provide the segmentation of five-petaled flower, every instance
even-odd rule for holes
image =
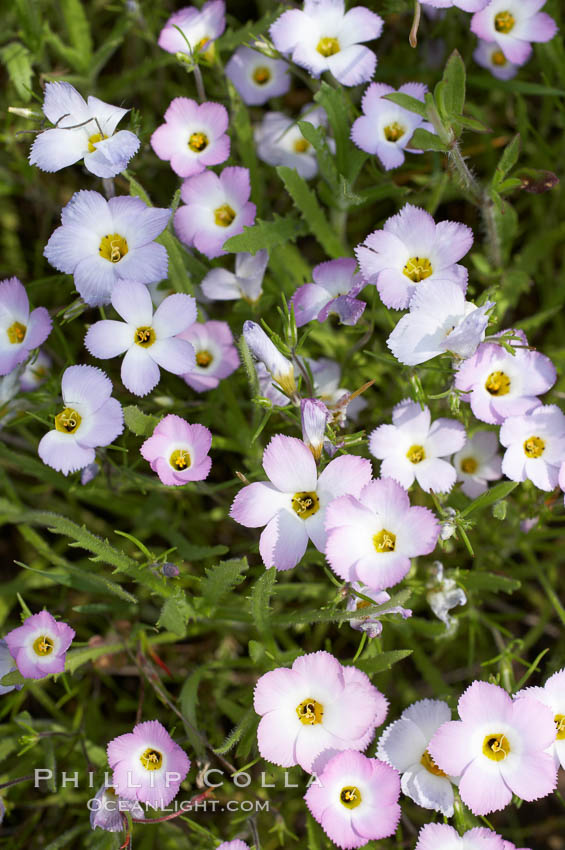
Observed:
[[[207,167],[220,164],[228,158],[230,150],[230,140],[226,132],[229,120],[226,108],[221,104],[210,102],[199,104],[188,97],[175,97],[164,114],[165,123],[156,128],[151,138],[151,146],[160,159],[170,161],[172,170],[179,176],[186,178],[203,172]]]
[[[31,351],[41,345],[47,338],[51,332],[52,322],[46,307],[38,307],[31,311],[26,290],[18,278],[14,277],[0,282],[0,376],[7,375],[27,359]]]
[[[30,616],[24,621],[23,625],[7,633],[4,639],[20,673],[27,679],[41,679],[49,675],[64,672],[66,654],[75,636],[75,631],[65,623],[56,621],[46,609],[36,614]]]
[[[211,446],[212,436],[209,429],[199,424],[191,424],[177,415],[169,414],[158,423],[151,436],[142,445],[140,451],[142,455],[150,464],[153,471],[157,473],[162,483],[168,486],[180,486],[192,481],[204,480],[208,476],[211,466],[211,460],[208,454]]]

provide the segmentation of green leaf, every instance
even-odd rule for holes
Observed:
[[[186,633],[186,627],[191,616],[194,616],[194,609],[187,599],[183,592],[180,592],[183,594],[167,599],[163,606],[157,623],[157,627],[165,629],[178,635],[184,637]]]
[[[182,686],[179,698],[182,715],[185,720],[185,727],[192,746],[200,758],[203,759],[206,752],[204,742],[202,737],[198,731],[196,711],[198,703],[198,689],[201,681],[206,671],[206,666],[201,666],[196,669],[187,677]]]
[[[25,679],[19,671],[20,670],[14,670],[4,675],[0,680],[0,685],[5,686],[21,685],[25,683]]]
[[[323,609],[319,608],[272,617],[272,626],[278,626],[305,625],[313,623],[346,622],[359,617],[359,613],[355,611],[346,611],[340,608],[335,607],[330,609]],[[390,611],[390,607],[401,605],[407,601],[411,594],[410,589],[403,589],[396,594],[387,602],[381,605],[371,605],[363,610],[363,616],[383,615]]]
[[[232,730],[221,745],[213,751],[219,755],[224,755],[238,743],[243,736],[254,724],[258,723],[259,718],[252,707],[246,711],[241,720]]]
[[[207,570],[201,585],[202,593],[202,597],[205,603],[215,608],[229,593],[233,589],[243,581],[243,574],[248,568],[247,558],[243,558],[224,561],[217,564]]]
[[[270,632],[271,628],[271,620],[272,612],[270,606],[270,600],[276,581],[276,568],[272,567],[264,572],[252,588],[250,604],[250,612],[257,630],[261,634]]]
[[[135,405],[130,405],[123,408],[124,421],[129,430],[137,436],[148,436],[152,434],[159,421],[156,416],[145,414]]]
[[[505,147],[496,169],[492,183],[493,187],[497,187],[516,164],[518,160],[520,152],[521,144],[520,134],[516,134],[510,143]]]
[[[323,107],[327,115],[336,145],[336,163],[339,172],[346,177],[349,182],[353,182],[357,176],[367,158],[367,154],[359,149],[351,142],[350,135],[351,125],[354,117],[351,103],[347,95],[342,87],[335,88],[322,81],[319,91],[314,96],[314,100]]]
[[[125,643],[116,643],[93,647],[88,646],[72,649],[66,655],[65,671],[72,674],[80,667],[90,661],[94,661],[108,654],[115,654],[124,650]]]
[[[389,94],[385,95],[383,99],[389,100],[394,103],[411,112],[414,112],[427,119],[427,109],[425,103],[416,98],[401,92],[394,92]]]
[[[444,71],[443,78],[445,85],[443,93],[444,103],[447,113],[450,118],[455,118],[462,115],[465,101],[466,79],[466,72],[464,63],[460,54],[457,50],[454,50],[450,56]]]
[[[436,135],[422,128],[417,128],[414,133],[410,142],[410,146],[415,149],[425,151],[432,151],[445,152],[448,150],[448,146]]]
[[[92,57],[92,40],[89,23],[85,11],[85,4],[78,0],[60,0],[60,6],[63,16],[71,44],[76,51],[78,55],[82,57],[82,66],[86,72],[89,68]]]
[[[33,75],[31,54],[25,46],[19,42],[11,42],[0,49],[0,58],[6,69],[10,79],[14,85],[19,97],[25,102],[29,102],[31,95],[31,80]]]
[[[304,235],[309,231],[305,223],[296,218],[287,216],[283,218],[275,214],[272,221],[257,219],[255,225],[251,227],[244,226],[244,232],[231,237],[224,243],[224,248],[231,252],[247,252],[254,255],[260,250],[266,250],[270,252],[274,247],[291,241],[295,241],[297,237]]]
[[[27,565],[22,562],[15,561],[19,566],[30,571],[44,576],[54,583],[79,590],[88,592],[115,596],[127,602],[137,604],[136,597],[124,590],[120,585],[101,575],[83,570],[67,562],[65,564],[65,572],[61,573],[51,570],[40,570]]]
[[[474,118],[467,116],[459,116],[456,120],[456,124],[457,124],[464,128],[474,132],[483,134],[492,132],[492,130],[480,121]]]
[[[175,291],[180,293],[193,294],[194,290],[189,273],[188,273],[184,263],[184,258],[187,253],[175,235],[168,230],[164,230],[156,240],[166,248],[168,256],[168,279]]]
[[[519,580],[489,572],[481,571],[472,571],[458,570],[458,579],[464,587],[470,590],[498,592],[512,593],[521,587],[521,583]]]
[[[382,672],[389,669],[395,664],[401,661],[411,655],[414,650],[394,650],[382,652],[375,657],[365,660],[357,660],[353,666],[368,674],[374,674]]]
[[[335,193],[340,193],[341,182],[334,158],[329,148],[327,141],[326,134],[323,128],[315,126],[308,122],[307,117],[306,120],[301,120],[297,122],[300,130],[305,139],[310,143],[315,150],[317,155],[316,157],[321,174]]]
[[[518,482],[508,481],[503,481],[488,490],[468,505],[460,514],[461,518],[468,516],[477,510],[482,510],[500,500],[505,498],[518,486]]]
[[[292,199],[295,205],[301,212],[311,232],[330,257],[337,258],[344,256],[348,253],[329,222],[313,190],[310,189],[306,182],[295,169],[279,165],[276,169]]]

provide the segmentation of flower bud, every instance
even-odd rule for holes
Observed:
[[[323,448],[326,425],[330,417],[330,412],[326,406],[322,401],[314,399],[303,399],[301,402],[301,416],[303,439],[304,443],[309,447],[316,461],[320,459]]]
[[[254,357],[263,363],[274,379],[284,390],[289,395],[293,395],[296,391],[296,387],[293,364],[283,356],[259,325],[249,320],[244,323],[243,334],[245,341]]]

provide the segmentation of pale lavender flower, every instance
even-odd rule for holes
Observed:
[[[359,617],[348,621],[351,628],[366,633],[370,640],[382,634],[383,626],[380,617],[390,614],[397,614],[406,619],[412,616],[412,611],[396,605],[388,606],[378,614],[363,615],[363,610],[371,604],[383,606],[391,599],[390,594],[385,591],[376,591],[361,582],[356,581],[351,584],[351,589],[372,600],[372,604],[351,592],[348,596],[346,610],[359,612]]]
[[[100,466],[95,462],[83,468],[81,472],[81,485],[85,486],[97,477],[101,470]]]
[[[123,413],[119,402],[111,397],[112,383],[105,373],[94,367],[86,365],[76,365],[67,368],[62,377],[63,410],[55,417],[55,428],[43,436],[38,447],[38,454],[43,462],[66,475],[83,468],[95,460],[95,447],[110,445],[123,431]]]
[[[2,678],[8,674],[16,671],[17,667],[6,642],[2,637],[0,640],[0,696],[7,694],[15,689],[20,690],[24,685],[2,685],[1,682]]]
[[[271,25],[270,32],[274,45],[281,53],[288,54],[296,64],[307,69],[313,77],[318,78],[326,71],[330,71],[343,86],[353,86],[371,80],[377,63],[375,53],[360,43],[378,38],[382,32],[383,21],[377,14],[362,6],[353,7],[346,12],[344,0],[304,0],[303,9],[286,11]]]
[[[495,78],[502,80],[509,80],[516,76],[519,70],[519,66],[509,61],[500,47],[496,42],[490,42],[479,40],[478,44],[473,53],[473,58],[477,64],[490,71]]]
[[[316,399],[301,399],[300,406],[303,441],[310,449],[316,461],[320,459],[323,449],[326,426],[331,415],[326,405],[322,402]]]
[[[156,128],[151,137],[151,146],[159,158],[170,162],[172,170],[178,175],[185,178],[202,173],[207,167],[220,164],[228,158],[230,151],[230,139],[226,133],[229,121],[228,112],[223,105],[211,102],[199,103],[187,97],[178,97],[172,100],[164,115],[165,123]]]
[[[355,297],[366,284],[361,274],[355,273],[356,261],[350,258],[341,258],[318,264],[313,270],[313,283],[307,283],[297,289],[291,300],[294,309],[297,328],[315,319],[323,323],[330,315],[336,314],[342,324],[355,325],[360,319],[366,304]]]
[[[51,359],[44,350],[39,350],[36,357],[32,357],[25,367],[19,379],[22,392],[29,392],[34,390],[41,386],[46,380],[52,365]]]
[[[532,51],[531,42],[546,42],[552,39],[557,31],[557,24],[548,14],[538,11],[545,5],[545,0],[492,0],[487,6],[474,14],[471,23],[471,30],[480,38],[488,42],[496,42],[508,60],[518,66],[522,65],[530,58]]]
[[[208,0],[201,9],[191,6],[181,9],[170,17],[161,31],[158,39],[158,43],[160,47],[170,53],[181,53],[189,55],[198,51],[207,51],[213,42],[225,31],[225,0]]]
[[[102,785],[90,803],[90,823],[91,829],[100,829],[110,832],[119,832],[125,830],[127,822],[124,816],[127,811],[137,819],[145,819],[145,814],[140,802],[121,799],[115,792],[113,788]]]
[[[491,0],[419,0],[423,5],[427,5],[438,9],[442,9],[450,7],[456,7],[466,12],[472,13],[483,9]]]
[[[258,361],[254,363],[259,387],[259,392],[260,396],[269,400],[272,405],[279,407],[286,407],[291,403],[289,398],[276,387],[271,374],[267,369],[262,361]]]
[[[453,456],[452,461],[457,473],[457,480],[462,482],[462,492],[470,498],[474,499],[488,490],[488,482],[497,480],[502,477],[501,464],[501,458],[498,452],[498,438],[496,432],[486,431],[478,431],[472,437],[468,439],[463,448]]]
[[[291,81],[288,63],[283,61],[268,57],[257,51],[245,46],[239,46],[225,66],[225,74],[231,81],[245,104],[250,105],[262,105],[271,98],[284,95],[290,89]]]
[[[392,423],[379,426],[369,435],[369,448],[372,455],[381,460],[381,477],[392,477],[407,489],[416,480],[425,492],[450,492],[456,480],[456,469],[445,458],[460,450],[466,442],[465,426],[453,419],[439,418],[432,423],[429,408],[406,399],[393,408]]]
[[[294,169],[305,179],[311,179],[317,174],[318,170],[317,154],[315,149],[303,135],[296,120],[280,112],[267,112],[260,125],[255,128],[254,135],[258,156],[265,162],[274,166],[283,165]],[[322,108],[313,109],[308,103],[303,109],[299,120],[303,120],[317,127],[324,126],[327,122],[327,115]],[[332,150],[335,145],[332,139],[327,139],[328,145]]]
[[[195,366],[195,353],[191,343],[177,336],[196,321],[196,306],[194,297],[180,293],[176,293],[165,298],[154,313],[149,289],[142,284],[129,281],[119,281],[112,291],[112,305],[124,321],[108,320],[99,321],[90,327],[85,337],[85,346],[94,357],[106,359],[124,354],[121,367],[122,382],[129,391],[138,396],[146,395],[159,384],[160,376],[159,367],[180,376]]]
[[[263,278],[269,261],[269,256],[267,250],[260,250],[254,255],[244,252],[237,253],[235,259],[235,272],[233,273],[221,267],[211,269],[201,282],[202,291],[206,297],[212,300],[237,300],[241,298],[251,303],[255,303],[261,295]]]
[[[218,850],[250,850],[249,846],[244,842],[240,840],[233,840],[235,841],[223,842],[215,849]]]
[[[386,99],[386,95],[396,93],[395,89],[383,83],[371,83],[363,95],[362,104],[363,115],[354,121],[351,130],[351,137],[356,146],[366,152],[377,156],[386,170],[394,169],[402,165],[405,159],[405,150],[411,153],[422,153],[422,151],[412,147],[410,143],[415,130],[419,128],[434,132],[432,125],[427,122],[417,113],[406,109]],[[406,94],[423,102],[427,87],[420,83],[406,83],[398,89],[399,93]]]
[[[51,332],[52,322],[46,307],[38,307],[30,312],[29,300],[25,288],[18,278],[14,277],[0,281],[0,376],[6,376],[27,359],[31,351],[41,345],[47,338]]]
[[[525,415],[508,417],[504,422],[500,430],[500,441],[507,449],[502,461],[502,471],[511,480],[521,482],[528,479],[539,489],[549,492],[558,485],[560,468],[565,459],[565,414],[555,405],[541,405]]]
[[[167,277],[168,260],[166,249],[154,241],[165,228],[170,216],[170,210],[148,207],[140,198],[127,196],[112,197],[108,202],[98,192],[82,190],[76,192],[62,211],[62,225],[53,232],[44,250],[44,256],[59,271],[74,275],[75,287],[86,303],[92,306],[110,303],[113,288],[119,279],[133,280],[145,284],[159,281]]]
[[[46,83],[43,110],[48,120],[55,126],[40,133],[31,147],[29,159],[30,163],[47,172],[55,172],[82,159],[87,170],[99,177],[112,178],[125,169],[130,159],[138,150],[140,143],[136,135],[128,131],[115,132],[117,125],[129,110],[110,105],[90,95],[87,103],[76,89],[67,82]]]
[[[64,672],[66,653],[75,636],[75,631],[65,623],[56,621],[48,611],[44,610],[39,613],[30,616],[24,621],[23,625],[7,633],[4,639],[20,673],[27,679],[41,679],[51,674]]]
[[[275,382],[290,396],[296,392],[296,388],[294,366],[287,358],[283,356],[261,327],[257,323],[247,320],[243,327],[243,337],[253,356],[264,364]]]
[[[393,309],[406,309],[421,281],[453,281],[465,294],[467,287],[468,270],[457,262],[470,250],[473,243],[473,232],[465,225],[457,222],[445,221],[436,224],[432,216],[423,209],[406,204],[397,215],[390,217],[383,226],[382,230],[374,231],[355,250],[361,271],[367,283],[375,284],[385,305]]]
[[[415,850],[507,850],[501,837],[489,829],[482,827],[475,827],[468,830],[462,835],[453,827],[444,823],[428,823],[420,830]]]
[[[367,406],[366,400],[361,396],[356,396],[350,403],[348,400],[351,394],[349,389],[339,386],[341,378],[341,367],[337,362],[326,358],[315,360],[310,359],[306,361],[310,367],[314,381],[314,389],[316,394],[327,406],[332,414],[332,421],[343,427],[347,418],[355,421],[359,415]]]
[[[387,340],[387,345],[396,358],[405,365],[414,366],[428,361],[444,353],[462,359],[471,357],[484,339],[489,320],[488,312],[495,306],[495,302],[488,301],[480,307],[466,300],[459,285],[449,280],[435,280],[422,282],[417,288],[410,302],[410,312],[401,318]]]
[[[174,225],[178,236],[186,245],[193,246],[210,259],[227,254],[222,245],[232,236],[243,232],[244,226],[251,226],[255,220],[256,208],[249,200],[251,189],[248,169],[240,167],[227,167],[218,176],[210,170],[185,180],[181,188],[181,197],[185,204],[176,211],[174,218]]]
[[[186,330],[179,334],[179,339],[189,342],[193,347],[195,354],[195,363],[191,369],[182,376],[185,381],[190,387],[198,392],[202,392],[214,389],[219,385],[220,381],[233,373],[240,365],[239,357],[229,325],[225,322],[215,321],[210,321],[203,323],[195,323]]]
[[[208,454],[211,446],[212,436],[209,429],[199,424],[191,424],[180,417],[170,413],[162,419],[155,428],[152,435],[142,444],[140,451],[145,460],[149,462],[153,471],[157,473],[162,483],[168,486],[180,486],[192,481],[202,481],[208,476],[211,466],[211,460]]]
[[[538,700],[552,710],[556,729],[556,738],[550,749],[557,767],[565,768],[565,668],[561,668],[547,679],[543,687],[528,687],[519,691],[515,695],[516,699],[526,696],[530,696]]]

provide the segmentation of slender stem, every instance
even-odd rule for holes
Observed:
[[[0,790],[11,786],[17,784],[24,782],[33,780],[35,775],[27,775],[7,782],[0,785]]]
[[[495,207],[493,201],[485,194],[481,208],[486,234],[490,261],[495,268],[500,268],[502,265],[502,255],[499,235],[495,217]]]
[[[562,623],[565,627],[565,609],[550,584],[543,572],[538,573],[538,580],[542,586],[548,598],[552,604]]]
[[[470,196],[472,201],[479,206],[483,206],[484,198],[480,185],[468,167],[459,147],[458,143],[454,140],[451,145],[449,152],[449,156],[450,164],[458,176],[463,188]]]
[[[417,37],[421,16],[421,6],[419,0],[415,0],[414,7],[414,16],[412,25],[409,36],[409,42],[411,47],[414,48],[416,47],[418,42]]]
[[[206,94],[202,74],[200,68],[196,62],[194,64],[194,76],[199,100],[202,102],[206,101]]]
[[[254,816],[249,819],[249,822],[256,850],[261,850],[260,841],[257,827],[256,823],[255,816]]]
[[[186,810],[180,809],[178,811],[158,818],[146,819],[136,818],[132,818],[133,823],[139,823],[148,825],[167,821],[186,814]],[[213,789],[207,789],[206,791],[196,796],[189,801],[191,805],[199,802],[205,799],[211,795]]]

